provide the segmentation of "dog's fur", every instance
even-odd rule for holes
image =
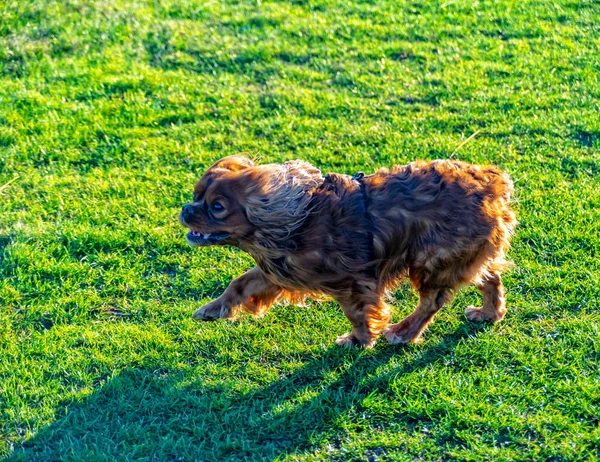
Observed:
[[[326,294],[338,301],[352,326],[352,332],[336,339],[338,344],[372,346],[381,332],[393,343],[416,342],[435,314],[461,285],[475,283],[484,296],[482,308],[467,307],[466,316],[471,321],[500,321],[506,313],[501,274],[506,265],[505,255],[516,220],[509,204],[513,187],[509,176],[495,168],[476,166],[457,161],[441,160],[430,162],[417,161],[362,177],[331,173],[323,177],[318,169],[303,161],[291,161],[284,164],[256,165],[245,157],[231,156],[220,160],[209,169],[195,186],[193,202],[183,207],[180,222],[190,229],[187,239],[191,245],[233,245],[247,252],[255,259],[257,266],[232,282],[220,297],[196,311],[193,316],[198,319],[232,318],[242,309],[256,315],[264,314],[274,302],[283,299],[299,302],[309,295]],[[415,311],[400,323],[389,325],[390,311],[384,300],[385,293],[406,275],[419,293],[421,301]]]

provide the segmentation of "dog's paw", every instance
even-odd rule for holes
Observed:
[[[395,344],[399,344],[418,343],[422,342],[422,338],[420,337],[418,333],[411,332],[410,326],[406,326],[401,323],[397,323],[399,324],[394,324],[385,329],[383,333],[386,338],[390,343]]]
[[[491,312],[493,313],[484,312],[481,308],[477,308],[471,305],[465,311],[465,315],[468,320],[474,322],[486,322],[484,321],[492,322],[496,322],[502,320],[506,312]]]
[[[207,321],[219,319],[224,318],[229,318],[231,315],[231,309],[223,304],[221,300],[217,299],[205,305],[199,309],[194,312],[192,316],[194,319]]]
[[[366,343],[361,343],[354,335],[350,334],[345,334],[336,338],[335,344],[347,348],[360,347],[369,348],[373,348],[376,342],[374,339]]]

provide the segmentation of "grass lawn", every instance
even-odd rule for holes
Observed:
[[[0,3],[0,456],[13,460],[339,460],[599,460],[600,445],[600,3],[588,0],[522,1],[395,1],[7,0]],[[339,307],[331,301],[276,307],[261,320],[245,316],[234,322],[197,323],[190,313],[220,293],[230,280],[254,265],[249,257],[234,248],[190,248],[176,217],[201,172],[220,157],[242,152],[266,162],[302,158],[327,171],[351,173],[418,159],[453,158],[501,166],[514,178],[519,226],[510,255],[516,266],[505,275],[509,313],[501,324],[481,326],[466,322],[462,310],[481,299],[474,288],[464,289],[437,317],[420,345],[391,346],[382,339],[372,351],[336,349],[334,338],[350,329]],[[405,285],[395,295],[394,322],[407,315],[415,307],[416,295]]]

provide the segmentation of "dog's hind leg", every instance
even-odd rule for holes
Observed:
[[[260,315],[266,312],[273,302],[285,294],[289,294],[285,290],[270,281],[260,269],[256,267],[243,275],[233,280],[221,296],[196,311],[193,315],[194,318],[202,320],[212,320],[222,318],[233,318],[242,308],[256,315]]]
[[[348,334],[343,335],[337,338],[336,343],[338,345],[349,347],[356,346],[363,346],[367,348],[373,347],[377,338],[381,333],[388,323],[390,318],[389,310],[389,306],[381,299],[380,295],[365,288],[352,291],[352,293],[334,297],[342,307],[345,315],[352,325],[352,331]]]
[[[468,320],[477,322],[486,321],[496,322],[502,320],[506,313],[504,291],[502,281],[499,273],[493,273],[485,276],[483,280],[478,286],[483,296],[483,304],[481,308],[469,307],[465,310],[465,314]]]
[[[420,296],[420,302],[414,312],[399,323],[391,325],[383,332],[390,343],[416,343],[420,341],[420,335],[431,321],[434,316],[451,297],[451,290],[444,288],[441,289],[423,290],[419,292]]]

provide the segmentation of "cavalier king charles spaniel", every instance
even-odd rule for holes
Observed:
[[[186,241],[193,246],[233,245],[250,254],[257,266],[231,282],[220,297],[197,310],[192,316],[197,319],[234,318],[242,309],[256,315],[263,315],[273,303],[285,299],[298,303],[308,296],[322,294],[332,297],[339,303],[352,326],[351,332],[337,338],[338,345],[372,347],[382,332],[391,343],[418,342],[422,333],[434,316],[460,286],[473,282],[481,292],[484,300],[481,307],[468,307],[464,313],[470,321],[500,321],[506,313],[501,273],[507,265],[505,257],[516,220],[509,201],[514,187],[508,175],[493,167],[483,167],[452,160],[419,161],[366,175],[359,173],[353,176],[331,173],[323,176],[320,170],[304,161],[296,160],[279,164],[257,165],[245,157],[231,156],[222,159],[208,169],[194,188],[193,202],[183,206],[179,221],[189,229]],[[406,277],[419,294],[420,300],[415,311],[399,323],[390,324],[390,309],[384,300],[387,292]]]

